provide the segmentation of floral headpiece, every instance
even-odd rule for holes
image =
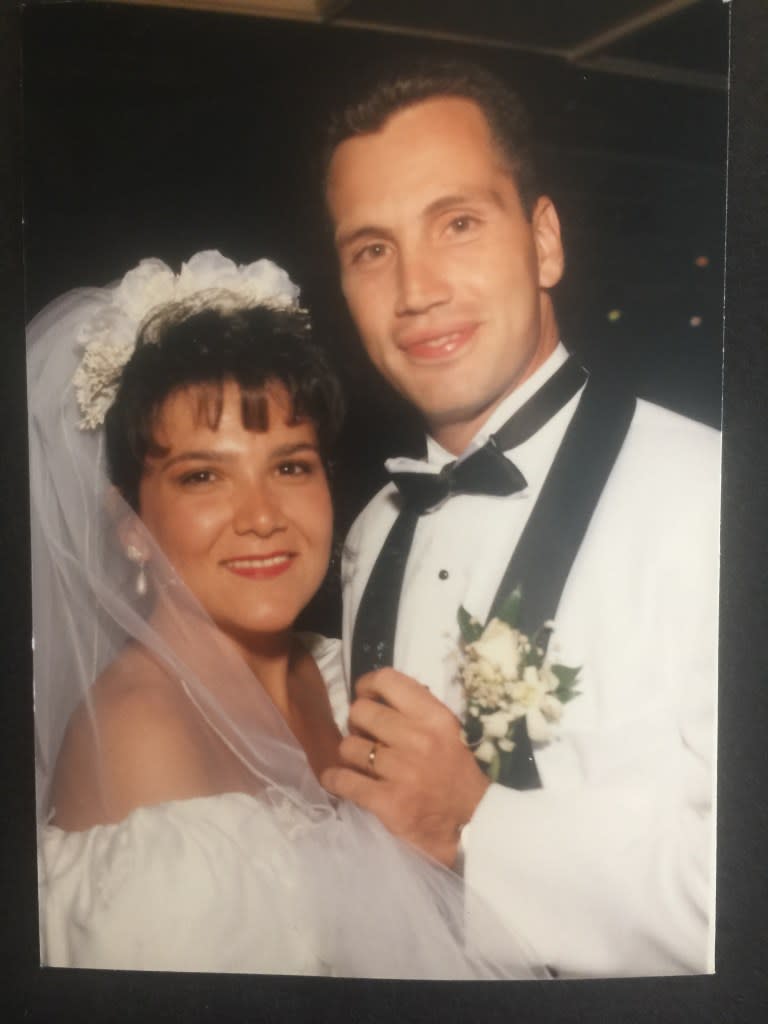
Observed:
[[[84,347],[83,358],[73,378],[77,402],[81,413],[80,428],[88,430],[100,428],[115,398],[122,372],[134,350],[141,325],[161,307],[206,291],[225,292],[250,306],[260,305],[284,309],[298,309],[299,290],[284,270],[265,258],[246,265],[238,265],[214,249],[197,253],[176,274],[160,259],[145,259],[125,275],[112,294],[110,303],[82,324],[76,341]]]

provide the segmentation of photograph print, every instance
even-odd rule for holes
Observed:
[[[708,0],[523,5],[276,1],[28,4],[23,13],[24,187],[40,964],[48,968],[455,981],[641,978],[715,972],[715,821],[722,368],[729,9]]]

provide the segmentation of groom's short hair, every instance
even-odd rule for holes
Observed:
[[[465,61],[420,57],[380,66],[368,74],[353,97],[345,101],[330,117],[326,128],[322,153],[323,178],[326,186],[331,159],[337,147],[348,139],[380,131],[390,117],[406,108],[431,99],[452,97],[466,99],[476,104],[485,116],[494,142],[517,188],[524,211],[529,217],[540,192],[536,163],[533,150],[529,117],[521,98],[500,79],[483,67]]]

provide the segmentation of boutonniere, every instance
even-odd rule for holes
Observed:
[[[464,731],[465,740],[483,769],[494,782],[503,775],[504,763],[515,747],[516,736],[524,718],[531,743],[546,743],[554,737],[553,726],[560,720],[564,704],[580,694],[576,688],[580,669],[551,663],[547,656],[548,642],[554,625],[547,622],[530,638],[516,628],[522,596],[519,587],[507,598],[496,615],[483,626],[463,608],[459,607],[458,618],[462,639],[462,657],[460,669],[466,700]]]

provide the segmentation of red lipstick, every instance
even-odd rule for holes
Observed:
[[[286,551],[277,551],[263,555],[242,557],[229,559],[221,563],[227,570],[239,576],[250,579],[270,579],[280,576],[289,569],[295,556],[294,552]]]

